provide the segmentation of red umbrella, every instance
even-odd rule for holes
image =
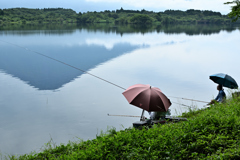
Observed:
[[[164,95],[160,89],[155,87],[151,87],[150,85],[137,84],[132,86],[131,86],[123,92],[123,94],[130,104],[134,105],[144,110],[149,111],[159,111],[166,112],[171,105],[171,103],[169,99]]]

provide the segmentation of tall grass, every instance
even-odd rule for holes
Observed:
[[[238,97],[226,101],[226,103],[220,104],[216,104],[208,108],[200,110],[192,111],[183,114],[183,116],[188,118],[188,121],[184,121],[177,123],[170,123],[163,125],[155,125],[151,128],[144,128],[140,130],[132,128],[124,129],[126,130],[117,131],[113,128],[109,129],[107,133],[98,135],[94,140],[75,142],[70,142],[65,145],[61,145],[44,149],[41,153],[26,154],[19,157],[12,157],[9,159],[92,159],[169,159],[240,159],[240,98]]]

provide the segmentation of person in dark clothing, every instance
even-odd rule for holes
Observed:
[[[167,116],[165,115],[171,115],[171,111],[170,113],[171,110],[169,109],[165,112],[154,112],[156,111],[149,112],[150,118],[152,120],[156,120],[163,119]]]
[[[214,99],[218,102],[223,102],[225,100],[226,96],[226,95],[223,89],[222,85],[218,85],[217,88],[218,91],[219,89],[219,92],[216,98]]]
[[[223,89],[223,86],[222,85],[218,85],[217,88],[217,89],[219,92],[216,98],[209,103],[209,104],[213,104],[217,102],[224,102],[225,98],[226,100],[226,95]]]

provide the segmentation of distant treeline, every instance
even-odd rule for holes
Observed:
[[[88,23],[103,23],[126,24],[150,24],[154,23],[161,24],[219,24],[228,24],[232,23],[231,19],[227,15],[223,15],[219,12],[210,11],[206,10],[205,11],[190,9],[186,11],[174,10],[167,10],[163,12],[157,12],[142,10],[125,10],[122,8],[118,10],[112,10],[114,11],[107,10],[99,12],[92,12],[80,13],[82,12],[77,13],[71,9],[55,8],[34,9],[22,8],[12,8],[10,9],[0,9],[0,24],[31,24],[54,23],[60,24],[73,23],[79,23],[83,24]],[[236,23],[240,23],[239,19]]]

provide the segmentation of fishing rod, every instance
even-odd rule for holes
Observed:
[[[114,83],[102,78],[88,72],[84,70],[69,64],[59,60],[46,55],[36,51],[29,49],[26,47],[21,46],[16,44],[1,40],[0,41],[8,44],[9,44],[13,46],[17,46],[16,47],[24,49],[28,51],[42,56],[55,61],[63,64],[70,67],[80,71],[84,73],[88,74],[92,76],[108,83],[124,90],[126,90],[125,88],[118,85]],[[207,102],[196,100],[184,98],[179,97],[169,96],[169,97],[187,100],[196,101],[206,103],[210,103],[208,102]],[[172,102],[183,106],[191,107],[183,104],[182,104],[174,102]]]
[[[184,104],[183,104],[171,101],[173,103],[187,107],[191,108],[192,107]]]
[[[113,85],[124,90],[126,90],[126,89],[118,85],[107,80],[97,76],[86,71],[74,66],[59,60],[46,55],[36,51],[29,49],[26,47],[21,46],[16,44],[1,40],[0,41],[14,46],[15,46],[19,48],[21,48],[34,53],[42,56],[55,61],[63,64],[70,67],[78,70],[82,72],[90,75],[101,80]]]
[[[106,114],[109,116],[114,116],[127,117],[135,117],[140,118],[142,116],[138,116],[126,115],[114,115]]]
[[[198,100],[185,98],[177,97],[171,96],[167,96],[170,97],[180,99],[193,101],[205,103],[209,103],[209,102]]]

